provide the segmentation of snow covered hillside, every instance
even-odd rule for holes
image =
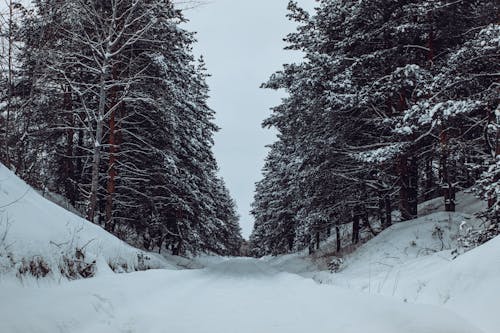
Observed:
[[[58,206],[44,198],[5,167],[0,164],[0,278],[11,275],[23,276],[50,277],[58,279],[62,276],[73,278],[86,277],[112,270],[118,272],[139,270],[149,268],[161,268],[174,267],[164,259],[153,254],[143,252],[128,245],[99,227]]]
[[[421,206],[422,216],[415,220],[396,224],[365,244],[353,253],[345,257],[344,269],[334,275],[328,272],[312,273],[313,278],[320,283],[325,283],[348,289],[395,298],[403,302],[436,305],[452,310],[475,324],[485,332],[496,333],[500,327],[500,318],[495,314],[500,304],[500,237],[457,257],[456,249],[460,250],[457,238],[469,228],[478,227],[482,222],[470,214],[482,208],[483,204],[468,193],[462,193],[458,196],[459,204],[457,213],[447,213],[442,211],[442,198],[428,202]]]

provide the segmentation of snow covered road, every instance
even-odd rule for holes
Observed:
[[[278,272],[262,260],[238,258],[213,262],[208,268],[199,270],[160,270],[123,274],[102,275],[96,278],[49,286],[25,287],[0,281],[0,333],[19,332],[26,333],[83,332],[94,333],[98,332],[233,333],[313,333],[331,332],[346,333],[413,333],[465,333],[480,332],[455,314],[438,307],[402,303],[379,296],[370,296],[316,283],[311,280],[294,274]]]

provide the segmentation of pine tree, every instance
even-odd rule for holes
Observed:
[[[268,161],[278,158],[298,161],[299,167],[293,169],[293,181],[300,185],[294,200],[280,205],[281,210],[294,210],[289,230],[273,233],[284,221],[271,216],[265,216],[265,208],[258,208],[252,246],[259,255],[274,252],[266,241],[271,238],[285,240],[290,232],[295,233],[295,249],[312,248],[330,234],[332,228],[344,224],[352,226],[352,242],[358,242],[363,228],[373,234],[378,233],[373,221],[382,229],[392,223],[393,202],[397,199],[401,220],[416,218],[418,202],[444,194],[446,210],[455,210],[455,189],[483,184],[479,175],[486,170],[482,164],[495,155],[497,128],[494,111],[499,106],[495,82],[497,69],[493,59],[499,52],[493,45],[496,37],[493,13],[499,13],[498,6],[494,1],[386,1],[353,1],[321,0],[312,17],[291,1],[289,18],[299,23],[297,31],[288,36],[289,49],[302,51],[305,55],[304,61],[288,65],[271,77],[264,88],[285,89],[289,94],[263,124],[277,128],[280,134],[278,143],[294,148],[289,151],[270,150]],[[259,207],[286,192],[286,185],[280,183],[265,168],[263,181],[258,184],[255,205]],[[486,184],[496,184],[496,170],[493,164],[484,175]],[[496,199],[491,187],[485,186],[483,192]],[[476,46],[482,43],[481,52]]]
[[[112,1],[71,0],[63,2],[56,0],[37,0],[33,10],[26,13],[23,20],[23,48],[19,56],[22,76],[19,92],[22,101],[20,111],[26,139],[21,148],[19,174],[32,172],[38,186],[63,195],[87,218],[126,240],[150,250],[168,249],[174,254],[194,254],[205,251],[235,255],[239,250],[241,236],[233,203],[223,183],[217,176],[217,165],[212,151],[213,135],[217,128],[213,123],[214,113],[207,105],[208,90],[204,65],[195,63],[191,50],[195,35],[178,27],[185,19],[170,1],[118,0]],[[211,233],[220,233],[220,237],[210,237]]]

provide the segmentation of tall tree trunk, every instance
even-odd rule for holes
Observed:
[[[435,34],[434,31],[434,20],[433,13],[432,11],[428,11],[428,17],[430,29],[429,31],[428,46],[428,59],[429,67],[432,67],[435,54],[434,43]]]
[[[418,170],[418,162],[417,158],[413,156],[409,158],[408,171],[408,204],[410,219],[413,219],[417,218],[418,210],[418,185],[419,181],[418,176],[419,175]]]
[[[316,250],[319,250],[320,246],[320,231],[318,230],[316,230],[315,236]]]
[[[314,242],[313,244],[312,237],[310,232],[310,230],[306,240],[308,244],[308,254],[310,255],[314,254],[315,251],[314,246]]]
[[[64,158],[64,168],[65,176],[64,174],[65,190],[66,196],[72,206],[74,206],[76,202],[76,195],[74,185],[75,180],[74,173],[73,157],[74,153],[74,120],[72,100],[72,93],[69,87],[67,87],[64,96],[64,109],[67,114],[67,118],[68,128],[66,131],[66,150]]]
[[[455,191],[453,182],[452,178],[450,174],[451,170],[450,171],[449,159],[448,140],[446,131],[442,131],[440,135],[441,147],[441,162],[440,160],[441,168],[440,173],[442,190],[443,192],[445,207],[445,211],[450,212],[455,212]]]
[[[430,200],[434,198],[434,193],[436,185],[435,183],[433,167],[433,158],[431,154],[426,160],[425,163],[425,187],[424,200]]]
[[[116,185],[115,187],[116,170],[115,166],[116,160],[115,151],[116,153],[115,127],[115,111],[113,111],[110,116],[109,123],[109,143],[110,147],[109,152],[108,178],[107,187],[107,193],[105,213],[106,218],[105,227],[106,230],[111,231],[113,230],[113,198],[115,191]]]
[[[337,223],[335,227],[336,235],[336,251],[338,254],[341,250],[341,240],[340,229],[338,223]]]
[[[116,130],[116,111],[119,103],[117,93],[117,88],[116,85],[112,87],[111,96],[111,103],[110,107],[111,111],[108,122],[109,130],[109,156],[108,169],[107,192],[105,212],[105,230],[112,232],[114,228],[113,213],[113,201],[116,188],[115,180],[117,175],[116,168],[117,157],[116,156],[117,149]],[[113,80],[115,84],[118,77],[116,65],[113,68]]]
[[[386,218],[386,228],[390,227],[392,224],[392,207],[391,198],[389,193],[386,193],[384,197],[385,210]]]
[[[352,242],[353,244],[357,244],[359,241],[360,223],[360,216],[358,212],[354,212],[353,214],[353,218],[352,237]]]
[[[408,159],[406,155],[399,156],[398,165],[399,177],[400,181],[399,200],[399,208],[401,215],[402,221],[406,221],[411,219],[410,209],[409,204],[409,187],[410,189],[409,180]]]
[[[379,191],[378,196],[378,214],[380,222],[382,229],[385,229],[386,223],[386,215],[384,209],[384,196],[382,193],[382,191]]]
[[[105,57],[102,68],[103,68],[100,81],[99,102],[96,118],[96,127],[93,150],[92,171],[91,186],[89,200],[89,205],[87,213],[87,220],[94,222],[95,220],[99,186],[99,179],[101,159],[101,148],[103,136],[103,127],[106,105],[107,94],[106,90],[108,59]]]

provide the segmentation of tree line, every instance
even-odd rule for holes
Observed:
[[[252,213],[256,220],[250,243],[252,255],[280,254],[307,248],[313,249],[333,232],[337,233],[337,251],[341,248],[339,232],[348,227],[352,242],[359,243],[361,230],[374,234],[392,225],[394,219],[406,221],[417,217],[419,203],[443,195],[446,211],[455,211],[457,190],[469,188],[488,202],[488,209],[481,214],[489,223],[489,236],[500,233],[499,202],[500,182],[500,80],[500,4],[496,1],[480,0],[320,0],[311,15],[291,0],[288,17],[298,25],[297,30],[286,37],[289,50],[301,51],[304,55],[303,61],[287,64],[264,84],[264,88],[286,90],[288,94],[263,123],[264,127],[275,127],[279,133],[277,142],[271,145],[263,171],[263,179],[257,183]]]
[[[0,156],[2,162],[35,188],[60,194],[86,218],[125,240],[149,250],[167,250],[176,255],[210,252],[224,255],[237,254],[242,241],[235,204],[218,172],[217,164],[212,151],[214,133],[219,129],[214,123],[214,112],[207,104],[209,90],[206,83],[207,73],[202,59],[195,60],[192,53],[194,34],[181,28],[186,19],[170,0],[34,0],[28,8],[10,0],[7,13],[3,15],[2,40],[4,44],[1,77],[0,132],[2,144]]]

